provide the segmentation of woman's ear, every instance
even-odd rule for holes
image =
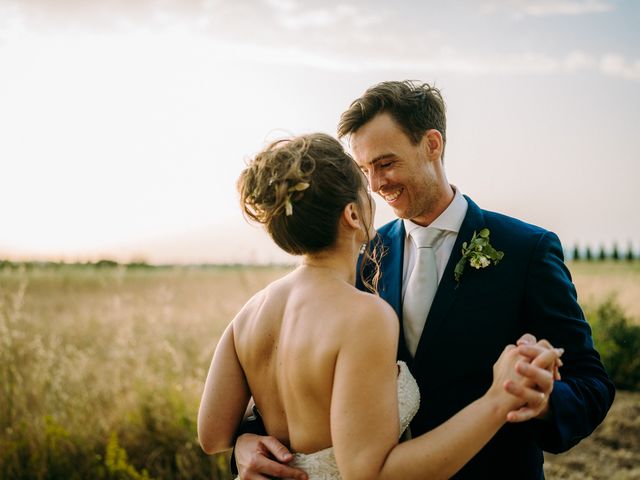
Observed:
[[[345,206],[343,211],[342,218],[346,225],[354,229],[360,229],[361,227],[362,220],[359,213],[355,203],[351,202]]]

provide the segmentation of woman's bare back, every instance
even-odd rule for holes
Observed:
[[[360,291],[343,281],[338,280],[325,270],[316,268],[301,268],[273,283],[253,297],[234,321],[235,344],[238,357],[268,432],[297,452],[310,453],[331,446],[330,410],[335,362],[345,335],[345,327],[353,313],[353,306],[360,302],[379,299]]]

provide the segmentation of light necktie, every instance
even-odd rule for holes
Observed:
[[[415,356],[416,349],[426,322],[427,316],[438,287],[438,279],[435,255],[432,247],[442,231],[435,228],[428,227],[426,228],[416,228],[410,232],[410,236],[416,248],[416,260],[408,281],[403,302],[403,330],[406,344],[412,356]]]

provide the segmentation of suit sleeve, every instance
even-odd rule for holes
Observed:
[[[253,414],[242,422],[238,430],[235,435],[236,440],[241,435],[248,433],[266,436],[267,434],[263,421],[255,405],[252,408]],[[234,442],[234,447],[232,450],[230,460],[230,470],[233,475],[238,475],[238,470],[235,455],[235,440]]]
[[[540,238],[531,260],[525,290],[525,328],[539,338],[547,338],[554,346],[564,348],[563,365],[561,370],[562,380],[555,383],[550,399],[553,416],[550,421],[534,420],[540,445],[545,450],[552,453],[559,453],[568,450],[592,432],[604,419],[614,399],[615,389],[594,347],[590,328],[577,301],[576,291],[569,272],[563,260],[562,248],[558,236],[546,231]]]

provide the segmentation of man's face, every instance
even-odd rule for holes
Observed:
[[[428,215],[436,202],[438,181],[433,163],[427,158],[426,135],[418,145],[413,145],[409,138],[388,113],[380,113],[351,135],[351,147],[354,159],[367,177],[372,191],[380,195],[392,208],[398,217],[413,220],[420,224],[424,223],[421,218]]]

